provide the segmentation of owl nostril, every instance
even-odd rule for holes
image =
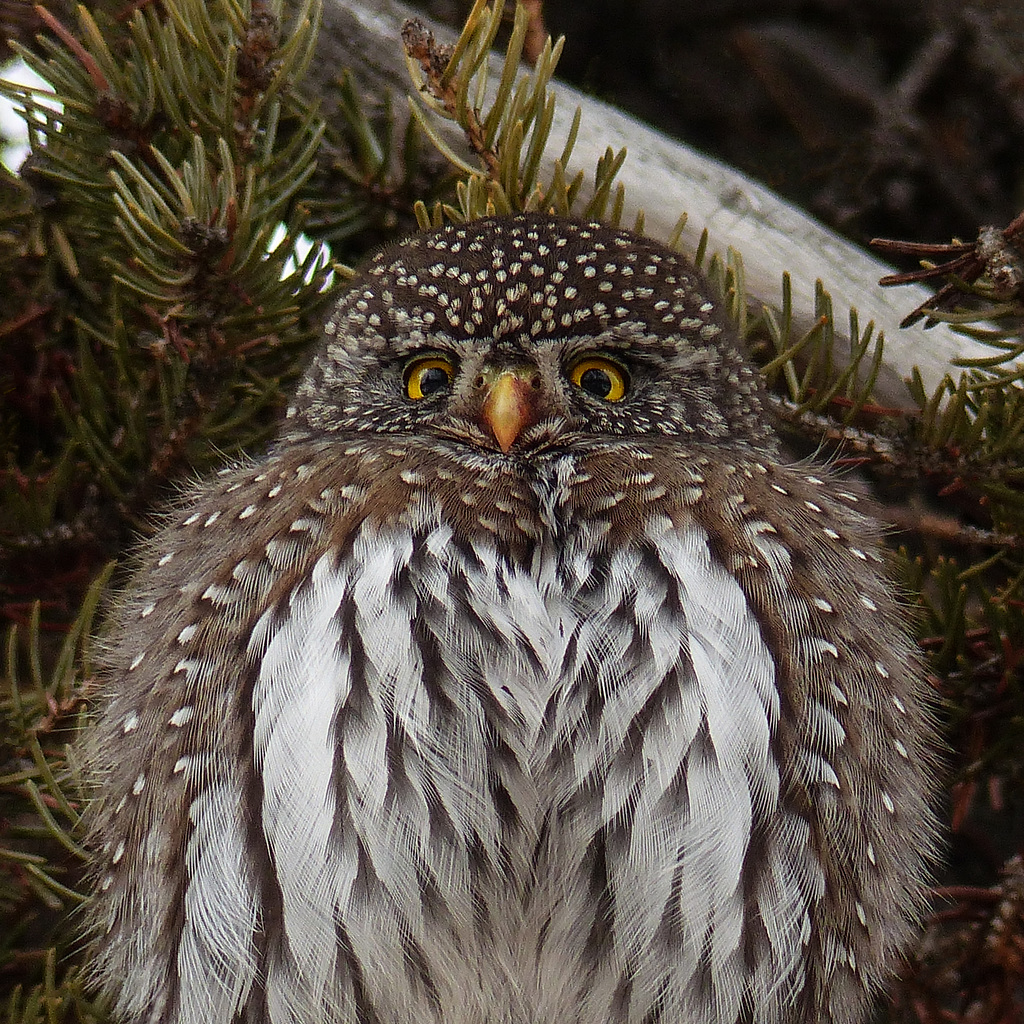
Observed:
[[[542,383],[541,378],[539,374],[534,374],[530,379],[529,383],[531,388],[535,390],[540,390]]]
[[[486,383],[485,378],[482,374],[476,377],[474,383],[474,388],[481,388],[485,386]]]

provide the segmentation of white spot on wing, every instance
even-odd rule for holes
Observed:
[[[168,724],[173,727],[179,728],[185,725],[192,719],[194,712],[194,708],[189,705],[185,705],[174,711],[169,720]]]

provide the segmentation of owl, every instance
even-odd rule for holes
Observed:
[[[705,280],[682,255],[627,230],[526,213],[425,232],[379,254],[339,300],[277,440],[261,460],[233,463],[186,494],[141,552],[138,571],[111,615],[101,678],[107,696],[92,733],[95,966],[121,1020],[143,1024],[857,1024],[914,933],[931,842],[932,727],[903,606],[884,574],[878,528],[863,500],[824,466],[785,459],[767,414],[761,385]]]

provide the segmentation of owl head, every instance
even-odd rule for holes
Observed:
[[[710,294],[707,282],[679,253],[628,231],[540,214],[521,214],[426,233],[381,252],[339,302],[325,329],[325,342],[301,384],[290,415],[297,430],[318,434],[359,431],[432,436],[511,458],[580,436],[629,438],[671,436],[712,443],[741,442],[773,448],[757,374],[742,355],[734,332]]]

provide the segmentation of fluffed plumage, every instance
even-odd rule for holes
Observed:
[[[126,1021],[184,1024],[855,1024],[912,934],[934,826],[928,810],[931,732],[904,612],[880,565],[879,530],[856,496],[822,466],[786,463],[766,418],[759,383],[700,275],[678,254],[628,232],[534,214],[422,234],[382,253],[340,300],[279,440],[260,461],[233,465],[191,491],[145,548],[137,574],[111,619],[105,677],[110,694],[89,744],[99,795],[91,820],[97,859],[95,925],[98,972]]]

